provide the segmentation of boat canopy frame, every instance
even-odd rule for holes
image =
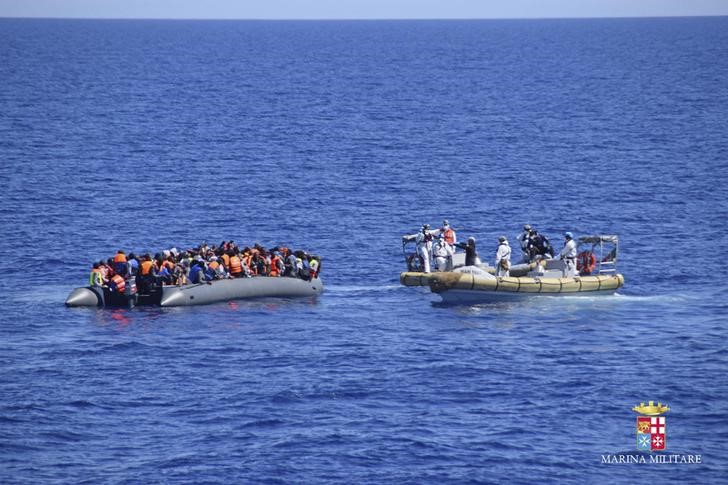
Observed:
[[[588,251],[595,255],[597,262],[596,274],[616,274],[619,249],[619,237],[616,235],[588,235],[577,238],[577,252]]]

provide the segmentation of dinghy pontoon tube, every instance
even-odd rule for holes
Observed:
[[[131,298],[110,293],[108,288],[89,287],[75,288],[66,300],[66,306],[115,306],[130,307],[139,305],[182,306],[199,305],[248,298],[281,297],[300,297],[315,296],[323,293],[323,281],[318,278],[308,281],[299,278],[283,277],[261,277],[216,280],[208,283],[179,286],[173,285],[165,286],[151,295],[135,295]]]

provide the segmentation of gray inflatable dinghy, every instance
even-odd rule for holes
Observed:
[[[66,305],[72,307],[87,306],[132,307],[137,305],[184,306],[199,305],[248,298],[281,297],[307,297],[319,295],[323,292],[323,282],[318,278],[309,281],[298,278],[286,277],[259,277],[215,280],[208,283],[179,286],[173,285],[161,287],[149,295],[126,292],[123,296],[112,292],[108,288],[84,287],[74,289],[65,301]]]

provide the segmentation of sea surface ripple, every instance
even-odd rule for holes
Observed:
[[[0,480],[4,483],[548,483],[633,483],[639,475],[656,482],[725,482],[728,467],[727,294],[721,256],[728,245],[728,54],[728,18],[591,20],[307,22],[0,20],[0,225],[4,241],[0,248]],[[560,246],[562,232],[618,234],[625,285],[616,295],[600,298],[538,298],[528,302],[465,307],[441,305],[430,292],[400,287],[401,235],[448,218],[461,237],[476,236],[482,257],[493,259],[499,234],[514,238],[522,224],[531,222]],[[73,287],[84,285],[91,262],[123,250],[150,251],[233,238],[240,243],[284,244],[321,254],[326,291],[319,299],[241,301],[193,308],[65,309],[63,301]],[[702,465],[603,465],[603,454],[636,453],[633,406],[648,400],[668,402],[668,452],[702,455]]]

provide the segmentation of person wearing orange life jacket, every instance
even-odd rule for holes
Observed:
[[[226,268],[230,268],[230,257],[228,253],[228,251],[224,251],[219,257],[222,263]]]
[[[123,250],[118,250],[116,254],[113,259],[113,268],[116,273],[121,275],[126,276],[128,272],[127,258]]]
[[[243,252],[241,259],[243,264],[243,269],[245,273],[246,277],[254,276],[257,275],[253,261],[253,255],[250,249],[246,247]]]
[[[126,287],[126,283],[123,277],[119,274],[115,274],[111,279],[109,283],[109,288],[113,291],[123,295]]]
[[[229,277],[225,267],[217,256],[212,256],[209,263],[207,272],[209,279],[224,279]]]
[[[440,229],[440,234],[442,234],[445,242],[451,246],[454,246],[457,242],[456,232],[452,228],[449,224],[448,220],[444,220],[443,225]]]
[[[157,270],[153,260],[152,259],[151,254],[147,253],[143,258],[143,260],[140,265],[137,284],[140,288],[140,292],[147,293],[157,284]]]
[[[231,276],[235,278],[242,277],[244,274],[242,266],[242,261],[237,253],[233,253],[230,257],[229,271]]]
[[[104,287],[104,281],[100,263],[97,262],[93,264],[93,267],[89,276],[89,286],[94,287]]]
[[[285,266],[283,260],[280,255],[279,251],[275,251],[271,257],[270,268],[269,276],[273,277],[277,277],[281,276],[285,270]]]

